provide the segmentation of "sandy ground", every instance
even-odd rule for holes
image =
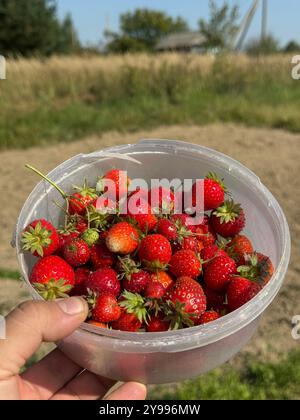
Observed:
[[[254,171],[276,196],[286,213],[291,228],[293,245],[293,253],[286,281],[280,295],[267,312],[256,335],[240,357],[246,357],[250,353],[269,359],[290,349],[299,346],[300,342],[293,340],[291,336],[291,319],[296,314],[300,314],[300,261],[297,257],[300,249],[300,203],[298,179],[300,166],[300,136],[278,130],[247,128],[241,126],[217,124],[204,127],[194,126],[181,126],[161,127],[151,131],[126,134],[112,132],[99,137],[92,137],[69,144],[63,144],[42,148],[34,148],[24,151],[9,151],[0,153],[0,189],[1,193],[0,222],[1,241],[0,246],[0,268],[18,269],[14,251],[9,245],[16,218],[24,201],[38,180],[23,168],[26,163],[30,163],[40,168],[45,172],[49,171],[66,159],[82,152],[87,153],[109,146],[136,142],[141,138],[161,138],[180,139],[214,148],[235,158]],[[0,279],[0,306],[11,307],[17,302],[26,298],[26,293],[18,283]]]

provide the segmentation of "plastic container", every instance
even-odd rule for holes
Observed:
[[[214,368],[231,358],[245,345],[255,332],[263,313],[276,296],[283,282],[290,258],[290,236],[287,221],[278,203],[256,175],[235,160],[213,150],[195,145],[177,141],[145,140],[135,145],[127,145],[108,149],[88,155],[79,155],[65,162],[50,173],[49,177],[66,191],[74,184],[80,184],[85,177],[91,182],[95,182],[96,177],[114,167],[127,170],[132,178],[142,177],[147,180],[151,178],[198,178],[206,175],[208,171],[215,171],[225,178],[228,186],[237,200],[243,205],[247,216],[246,232],[253,241],[255,248],[271,257],[276,270],[269,284],[250,302],[240,309],[210,324],[174,332],[158,333],[131,333],[99,330],[84,323],[74,334],[57,344],[64,353],[81,366],[97,374],[116,380],[125,381],[132,380],[150,384],[174,382],[197,376]],[[19,241],[20,233],[32,220],[42,217],[50,220],[55,224],[59,223],[60,212],[52,201],[61,199],[56,190],[42,180],[29,196],[20,214],[16,227],[15,242],[19,261],[22,273],[34,299],[40,298],[28,282],[28,275],[34,262],[34,258],[21,252]]]

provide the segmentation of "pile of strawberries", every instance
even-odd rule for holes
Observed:
[[[21,239],[24,252],[32,252],[38,259],[31,272],[30,281],[43,298],[50,300],[71,296],[85,296],[90,307],[89,323],[97,327],[134,332],[142,331],[159,332],[201,325],[215,320],[241,307],[258,294],[271,278],[274,270],[270,258],[254,250],[250,240],[241,233],[246,224],[245,214],[241,206],[232,200],[223,182],[214,174],[209,174],[203,182],[205,215],[200,225],[191,224],[191,215],[171,213],[167,215],[161,210],[167,206],[171,210],[176,196],[173,191],[166,192],[161,186],[155,193],[159,195],[159,209],[154,212],[150,205],[151,192],[145,192],[137,202],[138,211],[133,214],[128,210],[127,214],[111,214],[107,210],[128,194],[129,179],[124,180],[120,170],[112,170],[99,180],[95,189],[86,184],[71,195],[66,194],[48,179],[61,193],[66,201],[65,226],[59,230],[46,220],[38,220],[31,223],[24,231]],[[112,180],[116,186],[116,203],[107,198],[100,200],[106,191],[103,180]],[[196,201],[197,188],[196,182],[192,189],[193,201]],[[129,195],[131,196],[142,190],[136,190]]]

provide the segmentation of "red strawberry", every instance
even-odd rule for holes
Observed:
[[[231,275],[235,274],[237,269],[235,262],[230,257],[226,256],[222,256],[215,258],[209,262],[204,273],[204,280],[207,287],[215,291],[220,292],[224,291],[230,282],[231,278]]]
[[[205,269],[208,264],[209,261],[219,256],[223,256],[227,257],[228,256],[226,252],[218,247],[217,245],[212,245],[202,249],[200,255],[201,255],[201,259],[203,262],[203,269]]]
[[[150,232],[154,230],[157,224],[157,220],[156,216],[152,212],[151,208],[148,203],[148,202],[142,199],[134,200],[134,198],[130,198],[128,206],[128,215],[129,219],[133,220],[141,231],[146,233]]]
[[[30,276],[30,282],[45,300],[54,300],[61,297],[66,297],[71,291],[75,284],[75,274],[73,268],[68,263],[58,256],[50,256],[40,259],[34,266]]]
[[[245,215],[243,210],[240,205],[241,204],[236,204],[232,201],[226,201],[223,206],[219,207],[211,216],[211,222],[214,229],[217,233],[225,238],[237,236],[244,228],[245,226]]]
[[[206,311],[206,298],[202,288],[198,282],[189,277],[185,276],[178,279],[171,290],[167,294],[165,298],[167,302],[168,307],[166,310],[168,316],[168,320],[171,320],[171,329],[183,328],[183,325],[192,326],[197,323],[197,321],[201,315]]]
[[[115,297],[111,295],[106,295],[104,294],[99,296],[96,300],[96,302],[92,311],[92,319],[97,322],[102,323],[108,323],[116,321],[120,318],[121,314],[121,308],[118,303]]]
[[[191,227],[192,232],[196,235],[196,237],[200,243],[201,243],[204,248],[207,247],[211,246],[215,244],[217,239],[215,232],[213,230],[210,225],[196,225],[198,226]]]
[[[204,284],[203,289],[207,299],[207,307],[208,309],[213,310],[219,313],[222,313],[226,311],[226,309],[227,305],[225,304],[226,298],[225,294],[214,291],[210,289],[205,285]]]
[[[82,296],[86,294],[86,290],[85,285],[88,278],[91,272],[92,271],[88,268],[86,267],[82,267],[75,270],[75,286],[73,289],[71,294],[74,296]]]
[[[119,253],[117,254],[125,255],[133,253],[138,248],[139,242],[139,236],[135,228],[130,224],[126,222],[122,222],[115,225],[110,229],[107,235],[106,240],[106,245],[109,250],[114,253]]]
[[[37,220],[33,222],[23,231],[22,236],[22,249],[25,251],[30,251],[34,256],[39,257],[46,257],[56,253],[59,248],[59,236],[57,231],[53,225],[45,220]]]
[[[87,321],[87,324],[91,325],[95,327],[106,329],[108,329],[108,325],[103,323],[97,322],[92,320],[88,320],[90,321]]]
[[[249,280],[242,277],[233,277],[228,287],[227,292],[228,305],[230,310],[233,311],[239,308],[245,304],[249,301],[260,292],[261,286]]]
[[[166,290],[163,284],[157,281],[155,281],[151,280],[148,284],[144,292],[144,296],[147,298],[152,299],[160,299],[166,294]]]
[[[214,321],[220,318],[220,314],[212,310],[210,311],[208,311],[201,315],[200,319],[199,320],[199,325],[201,325],[209,323]]]
[[[96,270],[101,268],[108,267],[112,267],[114,264],[116,260],[115,255],[111,252],[108,249],[105,244],[100,243],[93,246],[92,247],[90,251],[91,253],[91,261],[93,266]]]
[[[274,272],[274,267],[272,263],[270,258],[260,253],[254,253],[253,255],[249,255],[245,257],[245,265],[238,268],[238,272],[241,276],[253,281],[257,282],[259,285],[263,286],[267,284],[270,280]]]
[[[155,333],[156,332],[164,332],[169,330],[170,326],[170,322],[165,320],[165,317],[163,316],[152,316],[146,328],[147,330],[147,332]]]
[[[130,332],[137,332],[141,329],[142,325],[142,322],[140,321],[139,320],[135,314],[133,314],[127,313],[125,310],[121,312],[121,315],[119,319],[111,324],[111,327],[115,330]]]
[[[252,255],[254,251],[251,241],[245,236],[243,235],[236,235],[232,240],[226,247],[226,251],[230,257],[234,259],[236,262],[238,266],[246,264],[245,263],[245,255]]]
[[[173,192],[169,189],[167,189],[163,187],[158,187],[150,190],[149,195],[149,203],[151,207],[155,209],[162,210],[164,213],[169,214],[173,210],[174,206],[175,197]]]
[[[87,264],[90,258],[90,249],[86,242],[80,238],[76,238],[64,245],[63,252],[64,259],[72,266],[75,267],[79,267],[84,265]]]
[[[63,249],[66,244],[70,242],[74,239],[79,238],[80,235],[79,232],[75,231],[61,231],[63,232],[59,232],[59,247],[57,253],[59,253],[61,255],[63,253]]]
[[[82,218],[79,218],[77,221],[76,225],[75,227],[77,232],[82,235],[88,230],[88,225],[87,221]]]
[[[170,220],[175,223],[179,223],[179,225],[187,227],[191,226],[190,225],[190,217],[186,214],[173,214],[175,215],[171,215]]]
[[[86,181],[83,186],[84,187],[78,188],[80,187],[76,187],[77,192],[72,195],[69,199],[69,211],[70,215],[76,215],[74,214],[83,215],[87,212],[86,211],[87,207],[97,198],[97,195],[95,189],[89,187]]]
[[[178,237],[178,235],[176,223],[171,221],[172,220],[164,219],[160,219],[157,226],[157,233],[163,236],[169,241],[176,241]]]
[[[136,273],[134,273],[129,277],[131,278],[125,278],[123,282],[123,288],[128,291],[134,293],[140,293],[144,291],[150,281],[151,281],[149,273],[143,270],[141,270]]]
[[[167,272],[163,271],[157,271],[151,274],[151,281],[154,282],[158,282],[163,285],[164,289],[167,290],[174,284],[173,280],[169,274]]]
[[[185,276],[193,278],[197,278],[202,272],[202,268],[200,260],[197,256],[193,251],[185,250],[181,250],[174,254],[171,259],[170,264],[170,271],[176,278],[180,277]]]
[[[196,237],[190,236],[189,237],[183,238],[181,242],[177,242],[174,244],[173,245],[173,251],[176,252],[180,251],[181,250],[189,250],[194,252],[198,254],[201,250],[203,246],[203,244],[199,241],[198,241]]]
[[[223,181],[217,175],[213,173],[209,173],[205,180],[200,180],[201,184],[198,190],[204,194],[204,211],[212,210],[216,209],[224,203],[226,188]],[[193,206],[196,207],[197,197],[197,183],[195,183],[192,190],[193,198]],[[202,197],[199,198],[202,199]]]
[[[146,236],[141,242],[139,252],[139,257],[140,261],[144,263],[148,267],[154,269],[160,269],[165,267],[165,265],[169,263],[172,255],[172,251],[171,246],[168,240],[164,236],[157,234]]]
[[[86,289],[97,294],[110,294],[117,297],[120,293],[121,289],[120,283],[117,277],[117,273],[113,269],[109,268],[102,268],[93,273],[91,273],[85,284]]]
[[[104,193],[111,198],[118,200],[127,195],[129,186],[131,181],[127,176],[127,172],[115,169],[110,171],[98,182],[97,187],[98,192]],[[110,185],[107,183],[111,181],[113,183],[115,190],[115,194],[110,194]]]

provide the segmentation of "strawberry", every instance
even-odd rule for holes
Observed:
[[[107,267],[111,267],[115,264],[116,259],[115,255],[111,252],[109,251],[105,244],[101,243],[93,245],[90,251],[91,255],[91,262],[94,268],[97,270],[101,268]]]
[[[152,231],[156,228],[157,222],[157,218],[152,212],[151,208],[147,201],[140,199],[136,200],[136,201],[131,198],[129,201],[127,215],[129,219],[136,223],[138,227],[142,232],[147,233]]]
[[[95,327],[106,329],[108,329],[108,325],[103,323],[97,322],[92,320],[88,320],[90,321],[87,321],[87,325],[88,324]]]
[[[193,326],[206,309],[206,298],[202,288],[198,282],[187,276],[178,278],[171,290],[166,295],[165,299],[167,303],[166,311],[167,315],[167,320],[171,320],[171,329],[175,329],[182,328],[184,325],[189,326]]]
[[[164,236],[157,234],[153,234],[145,237],[141,242],[138,255],[141,262],[145,264],[149,269],[164,269],[165,267],[170,261],[172,255],[172,251],[171,246],[168,240]]]
[[[245,257],[245,265],[238,268],[238,272],[241,276],[253,281],[257,282],[259,285],[263,286],[267,284],[270,280],[274,272],[274,267],[270,258],[260,253],[254,253],[253,255],[249,255]]]
[[[174,254],[171,259],[170,264],[170,271],[176,278],[180,277],[185,276],[193,278],[197,278],[201,274],[202,270],[201,261],[193,251],[187,250],[181,250]]]
[[[132,314],[128,313],[124,310],[123,310],[119,319],[111,324],[111,327],[115,330],[123,331],[128,332],[137,332],[141,329],[142,325],[142,322],[140,321],[139,320],[135,314]]]
[[[198,225],[190,227],[191,231],[193,232],[195,236],[202,245],[203,248],[208,247],[213,245],[216,243],[217,239],[216,235],[210,224],[205,224],[201,225]]]
[[[79,238],[77,238],[68,242],[64,245],[63,250],[63,256],[64,258],[71,266],[76,267],[85,266],[83,265],[87,264],[90,258],[90,251],[89,247],[85,241]]]
[[[117,168],[106,173],[104,177],[100,179],[97,185],[97,192],[104,193],[111,198],[118,200],[127,195],[129,186],[131,182],[127,175],[125,171],[118,170]],[[109,182],[112,182],[115,188],[115,194],[111,194]]]
[[[216,320],[220,318],[220,314],[212,310],[210,311],[208,311],[202,314],[199,320],[199,325],[207,324]]]
[[[92,310],[92,319],[97,322],[102,323],[108,323],[116,321],[120,318],[121,314],[121,308],[118,303],[115,297],[111,295],[103,294],[98,297]]]
[[[145,297],[151,299],[160,299],[166,294],[166,290],[164,286],[161,282],[151,280],[146,287],[144,294]]]
[[[196,207],[197,199],[197,183],[200,182],[199,191],[203,192],[204,196],[204,210],[206,211],[210,210],[214,210],[220,206],[224,203],[226,188],[224,184],[224,180],[219,178],[215,173],[209,173],[205,179],[197,182],[193,185],[192,192],[192,198],[193,206]]]
[[[81,267],[75,270],[75,286],[72,291],[72,296],[81,296],[85,295],[86,291],[85,284],[91,272],[90,268],[85,267]]]
[[[110,294],[116,297],[120,294],[121,288],[120,283],[118,279],[117,274],[113,269],[109,268],[102,268],[90,274],[85,284],[86,290],[93,292],[97,294]]]
[[[211,222],[214,229],[217,233],[225,238],[237,236],[245,227],[245,215],[243,210],[240,205],[235,203],[231,200],[232,201],[227,201],[212,214],[211,218]]]
[[[170,322],[165,320],[165,317],[163,316],[152,316],[146,328],[147,332],[155,333],[156,332],[164,332],[169,330],[170,326]]]
[[[203,247],[203,246],[202,242],[198,241],[196,237],[191,236],[183,238],[181,242],[178,242],[174,243],[172,248],[173,250],[173,252],[177,252],[181,250],[189,250],[195,252],[196,254],[200,253],[200,252]]]
[[[128,257],[124,258],[119,258],[119,270],[122,274],[123,280],[123,288],[129,292],[135,293],[139,293],[143,292],[150,281],[150,277],[149,273],[145,271],[140,269],[140,264],[138,264],[133,260]]]
[[[34,256],[39,257],[46,257],[51,255],[57,252],[60,245],[58,232],[52,224],[45,220],[41,219],[33,222],[23,231],[22,236],[22,249],[25,251],[30,251]]]
[[[30,282],[36,289],[41,296],[46,300],[53,300],[66,297],[71,291],[75,284],[75,274],[73,268],[68,263],[58,256],[49,256],[41,259],[36,263],[32,270],[30,277]]]
[[[100,236],[97,230],[95,229],[88,229],[83,233],[81,237],[87,244],[87,245],[91,247],[98,242]]]
[[[189,227],[190,219],[190,217],[186,214],[173,214],[175,215],[171,215],[170,220],[175,223],[177,222],[181,226]]]
[[[216,245],[212,245],[202,249],[200,254],[202,262],[203,267],[204,271],[209,261],[219,256],[223,256],[227,257],[228,256],[226,252],[222,249],[221,249]]]
[[[135,228],[130,224],[126,222],[122,222],[115,225],[110,229],[106,238],[106,245],[109,250],[114,253],[119,253],[117,254],[125,255],[133,253],[138,248],[139,242],[139,236]]]
[[[57,254],[62,255],[64,246],[69,242],[73,240],[74,239],[79,238],[80,235],[78,231],[72,229],[69,229],[58,231],[59,235],[59,247],[57,251]]]
[[[178,239],[178,235],[176,223],[171,221],[172,220],[165,219],[161,219],[158,221],[157,228],[157,233],[163,236],[169,241],[175,241]]]
[[[168,290],[173,284],[173,280],[169,274],[167,272],[163,271],[157,271],[151,274],[151,281],[154,282],[159,282],[163,286],[165,290]]]
[[[207,287],[215,291],[219,292],[223,292],[226,288],[230,282],[232,275],[236,273],[237,268],[234,260],[227,256],[219,256],[210,261],[207,266],[204,272],[204,280]]]
[[[254,251],[251,241],[244,235],[237,235],[228,243],[226,247],[226,251],[230,257],[234,259],[236,262],[238,266],[246,264],[245,263],[245,255],[252,255]]]
[[[205,285],[204,284],[203,289],[207,299],[207,308],[211,310],[213,310],[219,313],[224,313],[226,310],[227,304],[226,306],[225,300],[226,302],[226,297],[224,293],[217,292],[210,289]]]
[[[78,217],[76,223],[75,228],[78,233],[82,235],[88,230],[88,225],[87,221],[80,217],[79,219]]]
[[[174,208],[175,195],[174,194],[170,189],[167,189],[163,187],[155,187],[157,188],[152,188],[149,193],[149,198],[148,198],[150,206],[155,209],[161,211],[166,214],[170,214],[170,213]]]
[[[90,205],[97,197],[96,190],[92,188],[89,187],[86,181],[85,182],[83,186],[84,187],[75,187],[75,189],[79,191],[75,193],[69,198],[69,214],[72,215],[84,215],[89,204]]]
[[[233,276],[231,281],[228,287],[227,292],[228,305],[230,310],[233,311],[239,308],[251,300],[255,296],[260,292],[261,288],[258,284],[240,276]]]

